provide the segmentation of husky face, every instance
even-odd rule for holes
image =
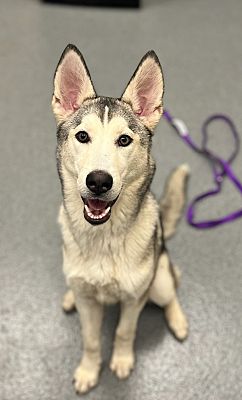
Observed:
[[[52,104],[58,127],[58,144],[57,155],[60,176],[64,165],[76,179],[76,187],[83,202],[83,209],[85,220],[94,225],[104,223],[110,218],[112,207],[122,192],[135,182],[145,180],[151,166],[150,153],[152,131],[159,119],[162,112],[163,81],[160,65],[156,56],[153,52],[149,52],[142,60],[120,100],[107,97],[98,97],[93,87],[88,70],[80,53],[74,46],[69,45],[64,52],[57,67],[54,80],[54,92]],[[147,73],[149,78],[147,83]]]

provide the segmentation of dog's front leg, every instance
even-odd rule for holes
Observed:
[[[147,296],[143,296],[140,300],[130,301],[125,302],[121,303],[121,311],[120,320],[116,331],[113,351],[111,360],[110,365],[111,370],[116,374],[118,378],[123,379],[127,378],[134,366],[135,359],[133,346],[135,337],[137,324],[140,313],[142,310],[147,299]]]
[[[100,337],[103,314],[103,306],[94,299],[80,296],[78,292],[74,289],[75,300],[76,306],[80,316],[82,330],[83,348],[83,354],[81,362],[74,375],[74,382],[75,388],[78,393],[85,393],[97,384],[101,365],[101,342]]]

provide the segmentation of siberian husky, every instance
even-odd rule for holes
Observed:
[[[155,164],[151,154],[153,131],[162,114],[163,82],[162,68],[154,51],[149,51],[142,59],[120,99],[97,96],[83,57],[75,45],[68,45],[64,51],[57,66],[54,78],[54,91],[52,105],[57,124],[57,165],[63,193],[63,203],[60,209],[59,218],[63,239],[63,269],[69,289],[64,297],[63,307],[67,312],[77,307],[80,317],[82,329],[83,351],[81,362],[74,375],[75,390],[79,393],[85,393],[97,384],[101,365],[101,348],[100,335],[104,305],[120,302],[120,318],[116,332],[110,366],[111,370],[121,379],[127,378],[134,367],[134,342],[137,323],[140,313],[148,300],[164,308],[167,323],[177,339],[182,340],[186,338],[188,333],[188,324],[177,298],[176,290],[179,279],[179,270],[171,264],[165,245],[164,239],[172,235],[183,208],[185,197],[185,184],[188,173],[188,166],[182,165],[175,170],[168,180],[163,197],[158,204],[150,190],[150,186],[155,170]]]

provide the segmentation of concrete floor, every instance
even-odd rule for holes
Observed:
[[[43,4],[36,0],[0,0],[0,116],[1,138],[0,175],[1,188],[0,203],[1,210],[0,327],[0,400],[72,400],[77,398],[71,383],[73,372],[80,358],[81,350],[78,315],[67,316],[62,313],[60,305],[65,286],[61,268],[61,243],[56,217],[61,195],[55,164],[55,126],[50,107],[53,73],[62,50],[70,42],[75,43],[84,53],[98,92],[104,95],[119,96],[143,54],[152,47],[157,51],[164,69],[166,86],[165,105],[173,113],[186,121],[195,140],[199,143],[201,123],[209,114],[222,111],[231,116],[242,131],[242,23],[242,4],[240,0],[143,0],[143,7],[140,11],[65,7]],[[190,321],[191,329],[189,339],[183,344],[177,343],[167,330],[160,310],[152,306],[146,307],[140,319],[136,345],[137,351],[137,366],[129,380],[120,383],[107,369],[112,339],[119,311],[115,306],[107,310],[103,338],[104,365],[99,386],[85,397],[91,400],[161,400],[240,400],[242,396],[242,320],[241,315],[242,293],[241,243],[242,233],[242,220],[220,228],[204,232],[191,229],[183,218],[176,236],[168,243],[174,259],[183,268],[183,279],[179,294]],[[153,186],[155,193],[160,196],[165,178],[174,166],[184,161],[190,164],[192,173],[188,189],[189,199],[212,184],[208,165],[182,143],[165,121],[161,121],[154,140],[154,154],[157,161],[157,171]],[[214,217],[241,207],[241,197],[228,183],[220,197],[203,205],[199,211],[200,216]],[[230,151],[231,141],[224,127],[218,124],[213,127],[212,145],[224,155]],[[234,166],[238,175],[242,177],[241,152]]]

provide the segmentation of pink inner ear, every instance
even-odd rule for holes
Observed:
[[[159,71],[156,65],[151,65],[148,70],[142,71],[137,83],[136,88],[137,115],[142,116],[148,116],[152,114],[157,108],[160,104],[162,95],[160,84],[162,79]]]
[[[80,63],[76,56],[77,55],[73,55],[64,60],[64,61],[60,71],[60,91],[61,97],[60,102],[63,108],[67,111],[73,111],[79,108],[78,102],[81,90],[83,85],[82,76],[83,72],[80,66]]]
[[[154,110],[151,104],[149,104],[149,100],[144,96],[140,96],[139,99],[139,108],[138,112],[136,112],[137,115],[142,116],[147,116],[151,114]]]
[[[148,116],[154,112],[156,108],[153,103],[150,102],[149,98],[148,98],[144,96],[140,96],[139,99],[139,107],[137,111],[136,112],[137,115],[142,116]]]

